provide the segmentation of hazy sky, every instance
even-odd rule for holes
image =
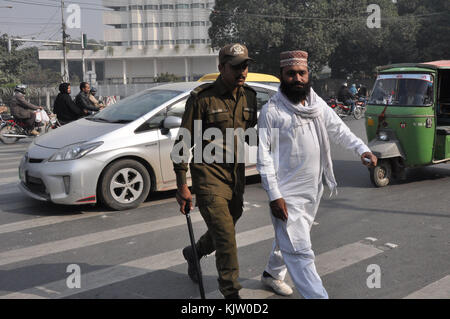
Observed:
[[[0,34],[6,33],[11,35],[20,36],[24,38],[32,38],[48,40],[61,40],[61,0],[0,0]],[[65,0],[64,2],[66,9],[69,4],[74,3],[78,4],[81,8],[81,29],[68,29],[67,32],[72,38],[79,38],[82,32],[87,33],[88,37],[98,40],[103,40],[104,37],[103,32],[101,0],[79,0],[69,1]],[[13,6],[12,10],[4,6]],[[64,16],[67,17],[66,11]]]

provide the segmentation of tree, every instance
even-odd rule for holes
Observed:
[[[38,56],[38,49],[35,47],[30,47],[22,49],[18,48],[23,44],[16,41],[12,41],[11,53],[8,52],[8,35],[4,34],[0,38],[0,85],[4,86],[8,84],[12,85],[20,83],[24,83],[32,85],[38,85],[43,86],[50,85],[54,85],[61,81],[61,77],[59,73],[53,70],[41,66]]]
[[[213,12],[210,17],[212,24],[208,34],[212,40],[212,47],[217,49],[229,43],[238,42],[245,44],[248,48],[250,54],[256,61],[251,70],[255,71],[279,75],[279,56],[282,51],[301,49],[309,52],[309,64],[314,73],[318,71],[327,63],[329,57],[337,43],[333,35],[333,28],[326,17],[332,14],[333,6],[332,1],[322,0],[312,1],[272,0],[250,0],[246,1],[230,0],[217,0]]]

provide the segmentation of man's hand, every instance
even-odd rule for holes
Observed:
[[[378,160],[376,156],[370,152],[366,152],[361,155],[361,160],[363,164],[364,165],[368,167],[375,167],[377,164],[377,160]]]
[[[271,202],[270,203],[271,213],[272,211],[273,216],[284,221],[287,221],[288,217],[288,213],[286,204],[283,198],[280,198]]]
[[[186,214],[185,209],[186,205],[189,205],[191,211],[193,208],[192,199],[192,195],[187,185],[188,184],[184,184],[180,186],[179,186],[177,191],[176,196],[177,201],[180,206],[180,212],[185,215]]]

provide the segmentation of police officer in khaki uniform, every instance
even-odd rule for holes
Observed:
[[[256,92],[244,83],[248,72],[248,64],[251,59],[245,46],[240,44],[231,44],[222,48],[219,53],[219,67],[220,74],[215,82],[202,85],[193,91],[187,102],[181,127],[191,132],[191,143],[189,147],[193,146],[193,157],[190,164],[193,192],[196,196],[196,203],[209,230],[196,243],[197,253],[200,258],[216,251],[216,265],[219,276],[219,289],[226,299],[238,299],[241,286],[238,281],[239,272],[235,234],[235,224],[242,214],[243,208],[243,197],[245,181],[245,163],[238,163],[237,144],[236,136],[234,146],[226,145],[226,129],[241,129],[246,130],[255,126],[257,122],[257,105]],[[194,124],[195,120],[200,120],[202,125],[201,137],[207,128],[218,128],[223,134],[223,148],[224,161],[215,161],[209,164],[204,161],[195,163],[195,152],[201,152],[212,140],[204,141],[200,148],[194,144]],[[178,190],[176,196],[182,213],[185,214],[184,207],[189,204],[192,209],[192,196],[186,181],[188,166],[186,162],[178,163],[174,162],[174,169],[176,174]],[[188,263],[188,274],[194,282],[198,282],[192,248],[189,246],[183,249],[183,254]],[[233,152],[234,160],[230,163],[226,161],[226,152]],[[183,139],[178,137],[173,150]]]

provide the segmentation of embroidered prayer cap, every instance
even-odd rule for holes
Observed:
[[[308,53],[305,51],[298,50],[296,51],[286,51],[281,53],[280,56],[280,67],[282,68],[288,66],[299,65],[308,66],[307,61],[308,57]]]
[[[246,61],[255,61],[249,57],[248,54],[248,50],[246,46],[238,43],[233,43],[235,44],[230,44],[223,47],[219,52],[219,60],[220,64],[229,63],[234,66],[242,63]]]

